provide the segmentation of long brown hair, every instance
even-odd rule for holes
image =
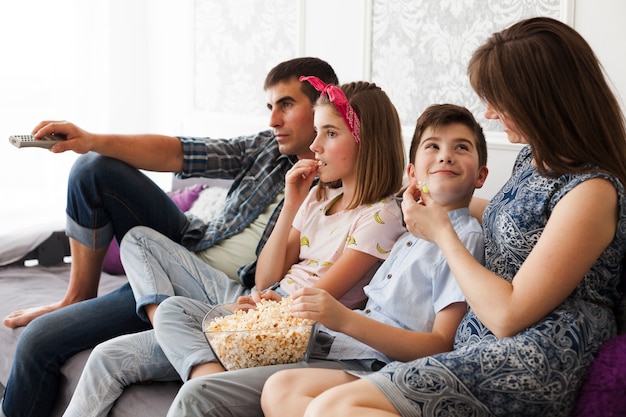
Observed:
[[[360,81],[344,84],[340,86],[360,120],[360,135],[361,139],[354,169],[356,176],[356,188],[354,196],[347,208],[351,209],[363,204],[372,204],[399,191],[402,185],[402,178],[405,164],[404,149],[400,120],[395,107],[385,92],[374,83]],[[330,184],[320,182],[317,196],[320,200],[326,198],[326,187],[337,187],[342,183],[338,181]],[[339,114],[326,95],[322,95],[315,106],[330,105]]]
[[[626,131],[624,117],[617,100],[607,82],[601,65],[588,43],[574,29],[559,21],[544,17],[523,20],[500,32],[493,35],[473,54],[468,67],[470,82],[473,88],[481,98],[514,123],[531,147],[533,156],[541,173],[550,176],[557,176],[566,173],[588,172],[598,167],[616,176],[626,186]]]

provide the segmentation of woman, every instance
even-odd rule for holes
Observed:
[[[393,362],[378,372],[362,376],[333,372],[294,375],[286,392],[280,392],[270,379],[264,389],[264,406],[270,412],[280,406],[281,396],[290,393],[288,400],[309,403],[304,416],[338,415],[389,416],[477,415],[516,416],[527,415],[568,416],[579,387],[601,344],[617,332],[613,313],[626,245],[626,203],[623,186],[626,180],[626,134],[623,115],[591,48],[578,33],[563,23],[544,17],[522,21],[494,35],[473,54],[468,70],[472,87],[487,104],[486,117],[501,120],[510,142],[527,144],[518,156],[511,178],[489,203],[483,215],[486,266],[482,266],[463,248],[442,209],[426,194],[413,185],[404,193],[403,210],[409,231],[439,245],[470,307],[457,331],[454,351],[405,363]],[[337,387],[325,390],[331,380],[344,382]]]

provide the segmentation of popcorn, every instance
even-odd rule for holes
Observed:
[[[211,311],[205,319],[204,330],[208,341],[218,359],[225,369],[230,370],[277,364],[293,363],[305,360],[308,356],[309,342],[314,331],[315,323],[311,320],[292,317],[289,311],[290,298],[286,297],[279,302],[268,300],[261,301],[254,310],[238,310],[231,314],[210,318]]]

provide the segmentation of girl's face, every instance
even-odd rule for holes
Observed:
[[[318,162],[320,180],[327,182],[342,180],[344,187],[355,181],[354,167],[357,159],[358,146],[346,124],[335,108],[333,103],[315,106],[314,123],[316,136],[310,148],[315,154],[315,158]]]
[[[513,143],[526,144],[527,142],[518,130],[516,126],[510,118],[501,113],[497,111],[488,103],[487,104],[485,112],[485,117],[492,120],[499,119],[504,127],[504,131],[507,135],[509,142]]]
[[[481,188],[487,176],[487,168],[479,166],[478,152],[473,132],[466,126],[460,123],[453,123],[434,129],[430,127],[423,132],[422,137],[414,158],[414,164],[409,164],[408,174],[411,181],[426,183],[429,192],[435,200],[441,205],[451,209],[463,207],[469,204],[475,188]]]

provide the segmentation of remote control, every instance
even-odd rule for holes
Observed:
[[[29,134],[25,135],[13,135],[9,137],[10,143],[19,148],[28,147],[38,147],[50,149],[54,144],[58,142],[66,139],[65,135],[61,134],[54,134],[46,135],[38,140],[34,138],[34,136]]]

